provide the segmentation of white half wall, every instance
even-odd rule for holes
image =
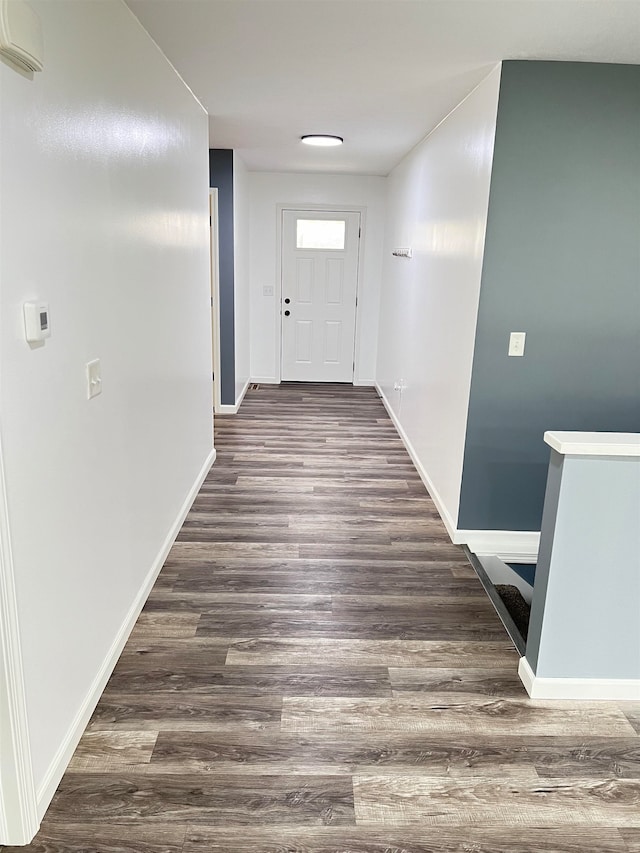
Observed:
[[[233,158],[234,209],[234,312],[235,352],[235,409],[239,406],[246,391],[250,375],[250,291],[249,287],[250,239],[250,215],[249,176],[241,157],[234,151]]]
[[[99,676],[109,672],[120,640],[158,567],[194,488],[213,455],[208,235],[208,130],[206,114],[123,2],[112,0],[67,3],[30,0],[43,24],[46,67],[32,78],[0,62],[1,111],[0,234],[0,423],[9,525],[34,780],[43,807],[92,703]],[[49,302],[52,334],[44,345],[28,346],[23,333],[22,304],[29,299]],[[85,364],[94,358],[102,361],[102,395],[88,401]]]
[[[497,67],[444,121],[397,166],[388,178],[387,217],[383,270],[377,372],[377,384],[452,535],[457,521],[469,396],[489,194],[500,77]],[[393,257],[391,253],[394,247],[412,247],[413,259]]]
[[[355,382],[362,384],[373,384],[375,377],[382,253],[385,215],[385,177],[283,173],[249,173],[251,212],[250,274],[251,280],[251,377],[253,381],[280,382],[280,315],[278,271],[278,259],[280,248],[277,244],[277,207],[281,205],[297,208],[324,206],[340,208],[365,208],[356,339],[356,359]],[[273,295],[265,295],[265,288],[271,288]]]

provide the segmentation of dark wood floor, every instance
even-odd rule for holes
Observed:
[[[117,853],[454,853],[640,853],[640,706],[608,703],[577,704],[529,701],[516,675],[518,658],[461,549],[451,545],[435,510],[374,390],[347,386],[291,385],[250,390],[238,415],[216,419],[217,460],[191,510],[33,844],[21,850]]]

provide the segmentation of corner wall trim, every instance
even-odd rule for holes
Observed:
[[[235,404],[221,404],[215,411],[216,414],[237,414],[252,380],[248,379],[247,380]]]
[[[30,744],[15,583],[15,576],[4,468],[4,455],[0,444],[0,845],[24,845],[30,842],[39,828]]]
[[[472,553],[482,556],[496,555],[505,562],[533,563],[537,561],[540,533],[535,531],[475,530],[458,529],[433,483],[418,457],[410,441],[379,384],[375,382],[375,387],[419,475],[436,506],[453,544],[466,545]]]
[[[521,657],[518,668],[518,674],[527,692],[532,699],[581,700],[640,700],[640,679],[568,678],[559,678],[539,677],[535,675],[526,657]]]
[[[158,553],[111,646],[63,741],[60,745],[37,792],[37,807],[39,822],[43,818],[70,760],[122,651],[172,546],[203,482],[216,458],[216,449],[211,449],[162,544]]]

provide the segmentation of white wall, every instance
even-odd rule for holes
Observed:
[[[250,216],[249,175],[240,156],[234,151],[233,158],[234,207],[234,300],[235,361],[235,400],[238,405],[250,375],[250,292],[249,288]]]
[[[42,808],[85,714],[91,709],[97,674],[115,663],[110,657],[153,572],[189,494],[212,451],[210,323],[209,306],[207,117],[121,0],[65,3],[31,0],[43,23],[46,70],[30,79],[1,62],[0,376],[1,434],[34,775]],[[32,298],[50,302],[52,336],[44,346],[32,348],[23,339],[22,303]],[[90,402],[86,398],[85,362],[101,358],[104,393]]]
[[[439,126],[394,169],[388,179],[387,221],[380,316],[377,382],[402,432],[412,447],[414,457],[451,531],[457,522],[467,416],[494,143],[500,72],[497,67]],[[413,247],[413,260],[392,257],[392,247]],[[401,380],[406,387],[402,392],[393,389]]]
[[[322,205],[344,207],[366,207],[360,272],[361,288],[359,293],[355,382],[373,384],[375,374],[385,201],[385,178],[379,177],[282,173],[249,173],[251,216],[251,376],[254,381],[278,382],[280,375],[279,309],[277,272],[279,248],[277,244],[277,204],[303,208],[307,205]],[[264,296],[264,287],[273,287],[274,296]]]

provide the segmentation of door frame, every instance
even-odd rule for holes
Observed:
[[[295,203],[277,203],[276,208],[276,290],[275,294],[276,312],[275,359],[276,371],[276,383],[282,383],[282,291],[283,217],[285,211],[318,213],[317,212],[360,213],[360,237],[358,243],[358,261],[356,289],[355,324],[352,383],[358,386],[359,362],[359,354],[361,334],[361,314],[360,309],[362,286],[364,251],[364,243],[366,235],[366,206],[352,205]]]
[[[0,845],[22,845],[30,842],[39,828],[38,804],[33,775],[27,711],[26,692],[21,649],[14,563],[11,540],[2,446],[0,440]]]
[[[212,348],[213,386],[213,399],[214,413],[219,413],[221,409],[220,341],[220,300],[219,277],[219,240],[218,217],[218,188],[210,188],[209,193],[210,228],[210,266],[211,300]]]

